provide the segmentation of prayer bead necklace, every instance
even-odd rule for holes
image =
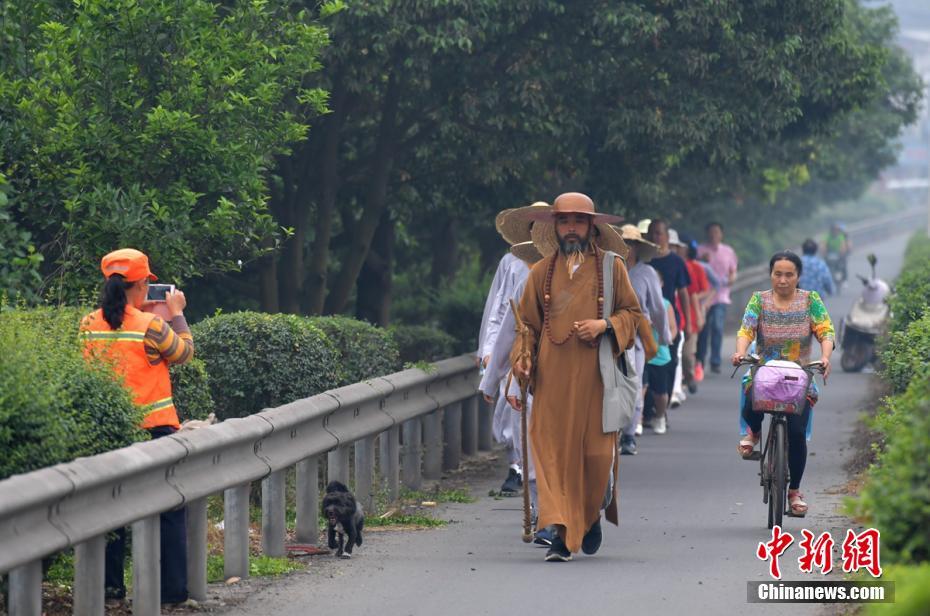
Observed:
[[[574,336],[575,332],[573,327],[566,336],[560,340],[557,340],[552,336],[550,311],[552,279],[559,254],[558,251],[552,258],[548,266],[544,286],[544,327],[547,337],[552,344],[559,346],[564,344]],[[603,271],[598,247],[594,245],[594,258],[598,287],[597,301],[598,305],[598,320],[603,319],[604,311],[604,288]]]

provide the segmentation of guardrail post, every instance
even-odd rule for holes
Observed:
[[[373,495],[374,445],[374,437],[367,437],[355,442],[355,495],[365,511],[372,512]]]
[[[245,578],[249,576],[249,503],[250,483],[226,489],[224,494],[224,575],[226,579],[233,577]]]
[[[346,485],[349,485],[349,451],[346,446],[340,445],[328,453],[327,458],[327,481],[338,481]]]
[[[459,401],[449,405],[445,408],[443,426],[444,441],[443,458],[443,470],[454,470],[458,468],[461,460],[462,442],[462,405]]]
[[[73,596],[73,612],[81,616],[88,615],[103,616],[105,612],[105,599],[104,595],[105,575],[105,558],[106,534],[102,534],[76,545],[74,549],[74,568],[75,574]]]
[[[262,481],[262,534],[261,541],[263,555],[280,558],[285,556],[285,470],[279,470],[273,472]]]
[[[188,543],[187,554],[188,592],[190,598],[199,601],[205,600],[207,591],[207,498],[200,498],[188,502],[186,506],[187,539]]]
[[[421,425],[419,417],[404,422],[403,427],[402,477],[404,485],[412,490],[416,490],[420,488],[421,482],[420,461],[421,447]]]
[[[380,461],[379,472],[387,488],[389,499],[393,501],[399,497],[399,457],[400,453],[399,442],[400,428],[395,425],[381,433],[379,438],[380,444]]]
[[[301,543],[316,543],[319,538],[319,496],[320,492],[319,479],[319,459],[316,455],[297,462],[296,505],[296,540]]]
[[[478,448],[482,451],[489,451],[493,448],[492,431],[492,427],[494,407],[485,401],[480,393],[477,397],[478,405]]]
[[[160,516],[157,514],[132,523],[132,564],[133,572],[132,611],[134,616],[159,616],[161,612],[160,547]]]
[[[9,616],[42,616],[42,567],[41,560],[36,560],[11,570],[9,574]]]
[[[478,448],[478,399],[475,395],[462,402],[462,449],[464,454],[469,456],[477,454]]]
[[[440,479],[442,472],[443,447],[442,424],[442,410],[435,410],[422,417],[424,454],[423,458],[423,476],[428,479]]]

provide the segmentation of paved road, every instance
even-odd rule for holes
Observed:
[[[517,499],[495,500],[487,497],[488,490],[499,486],[499,476],[473,487],[478,503],[448,506],[441,515],[459,522],[435,531],[370,534],[354,560],[317,566],[270,585],[226,613],[240,615],[318,613],[451,616],[589,613],[721,614],[733,608],[775,614],[822,614],[822,605],[746,605],[746,582],[768,580],[767,564],[755,558],[757,542],[770,539],[756,473],[758,466],[737,458],[737,381],[727,374],[708,377],[698,394],[671,414],[669,432],[663,436],[647,434],[640,439],[640,455],[621,458],[621,526],[606,525],[604,545],[596,557],[577,556],[572,563],[543,563],[544,549],[520,543],[520,503]],[[816,409],[814,432],[803,488],[812,509],[805,520],[786,518],[785,528],[798,534],[801,528],[842,532],[851,524],[839,511],[849,439],[861,406],[867,402],[871,376],[842,374],[838,366]],[[880,274],[889,279],[897,273],[906,238],[896,238],[871,247],[878,257]],[[854,283],[841,295],[828,301],[828,309],[836,321],[847,312],[859,290]],[[797,549],[794,545],[781,563],[786,579],[805,579],[796,567]],[[864,255],[857,253],[850,263],[850,272],[868,273]]]

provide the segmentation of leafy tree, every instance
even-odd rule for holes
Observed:
[[[305,138],[311,117],[325,109],[325,92],[304,83],[320,66],[318,57],[328,38],[309,11],[291,11],[289,6],[236,0],[220,6],[204,0],[171,1],[167,0],[45,0],[32,3],[4,3],[0,52],[0,160],[17,197],[11,216],[20,229],[30,233],[45,257],[42,273],[57,283],[66,298],[96,280],[99,256],[119,246],[134,246],[149,253],[158,271],[178,282],[205,273],[230,270],[273,249],[279,235],[267,208],[268,188],[264,177],[275,156],[289,154],[291,145]]]

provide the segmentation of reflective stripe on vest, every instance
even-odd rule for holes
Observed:
[[[171,385],[167,362],[161,362],[154,366],[149,363],[144,344],[145,335],[155,315],[127,306],[122,327],[118,330],[113,330],[103,317],[102,310],[98,310],[86,317],[82,323],[81,330],[85,346],[85,356],[99,354],[112,363],[115,371],[123,377],[123,382],[133,395],[134,402],[146,411],[141,427],[146,429],[161,426],[180,427],[172,396]]]

